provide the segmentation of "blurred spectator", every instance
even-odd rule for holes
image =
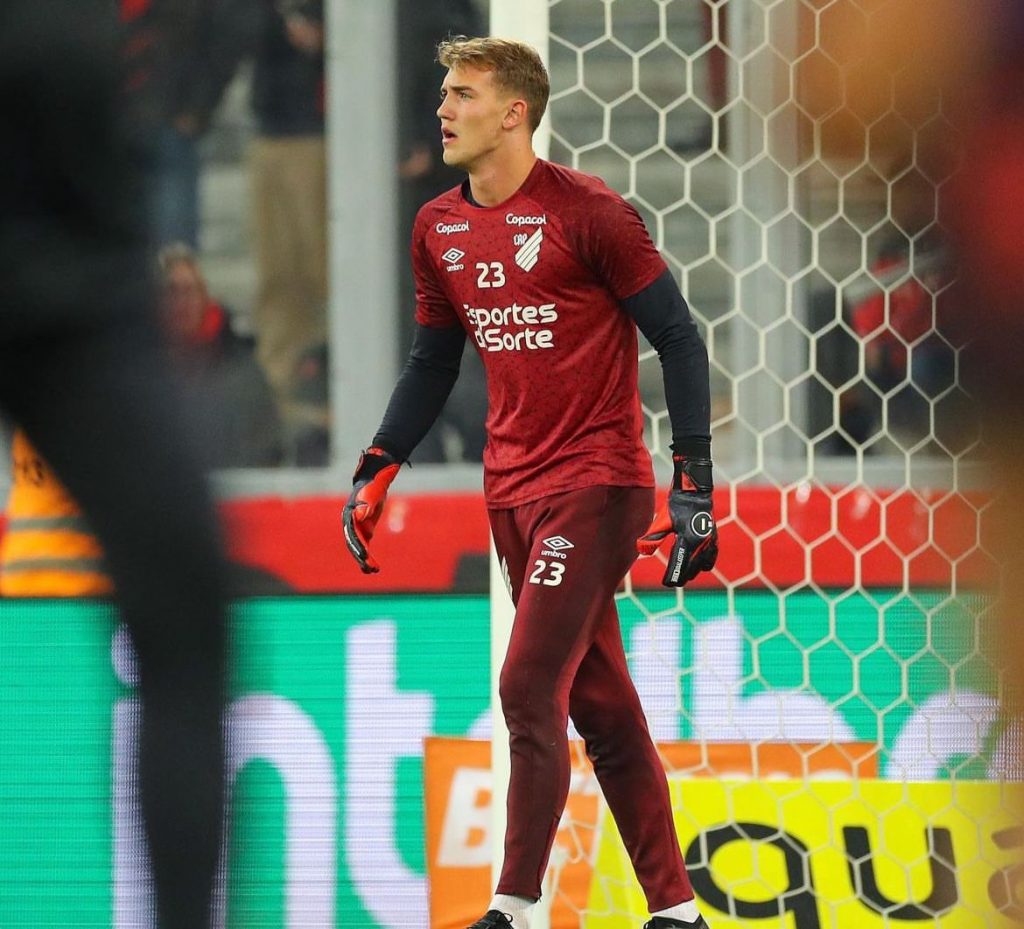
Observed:
[[[239,27],[247,22],[243,8],[250,0],[120,0],[128,75],[127,91],[133,125],[144,153],[144,181],[150,216],[151,236],[156,247],[178,240],[198,249],[200,212],[199,191],[200,167],[199,143],[246,47],[246,37]]]
[[[851,308],[849,321],[864,345],[866,381],[841,396],[841,426],[856,445],[869,446],[881,429],[883,404],[888,404],[888,427],[926,434],[930,431],[929,403],[955,384],[955,359],[953,350],[936,326],[936,295],[943,282],[941,271],[918,271],[891,289],[878,290]],[[897,232],[884,243],[870,271],[879,279],[904,277],[911,269],[909,248],[906,237]],[[938,249],[933,246],[929,253],[926,244],[919,240],[919,254],[927,255],[920,263],[925,266],[932,264]]]
[[[252,96],[257,131],[251,147],[251,184],[259,282],[257,301],[252,313],[258,356],[278,403],[291,448],[322,449],[293,463],[322,464],[326,462],[327,403],[326,334],[327,270],[326,241],[326,154],[324,134],[324,107],[323,4],[317,0],[254,0],[261,15],[256,43]],[[311,389],[311,383],[324,385],[321,390]]]
[[[255,360],[253,342],[233,331],[230,316],[222,306],[211,298],[195,254],[185,243],[175,243],[160,251],[159,262],[163,283],[162,314],[176,360],[185,378],[193,415],[202,430],[209,466],[218,468],[241,467],[271,467],[280,464],[282,453],[279,421],[273,397],[262,371]]]
[[[451,35],[475,36],[487,33],[474,0],[399,0],[396,21],[398,26],[399,156],[401,243],[397,272],[401,282],[398,357],[403,362],[411,346],[414,327],[415,287],[407,251],[416,214],[423,204],[463,181],[465,174],[444,164],[441,156],[440,123],[437,114],[439,90],[447,70],[436,61],[437,43]],[[482,364],[474,348],[467,345],[459,378],[438,421],[413,454],[413,462],[441,462],[450,459],[481,462],[485,440],[486,384]]]
[[[941,283],[941,275],[933,271],[909,277],[887,294],[880,290],[852,308],[851,319],[855,331],[865,342],[865,360],[869,378],[883,390],[887,390],[907,380],[909,367],[909,380],[927,396],[933,397],[952,383],[952,357],[935,327],[935,294]],[[910,271],[908,241],[901,235],[894,235],[883,246],[871,270],[878,277],[893,273],[904,275]]]

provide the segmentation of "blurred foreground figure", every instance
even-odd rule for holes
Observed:
[[[141,227],[132,160],[121,146],[117,120],[119,88],[117,30],[112,4],[99,0],[9,0],[0,6],[0,300],[0,406],[18,423],[79,504],[107,555],[106,564],[137,653],[144,712],[140,764],[143,801],[162,926],[168,929],[206,927],[223,815],[223,684],[225,653],[221,564],[217,533],[205,483],[192,453],[158,334]]]
[[[904,134],[904,144],[916,144],[914,159],[943,184],[922,187],[915,208],[929,210],[948,236],[957,261],[950,338],[957,350],[958,379],[973,401],[968,415],[953,425],[971,436],[980,425],[984,457],[992,466],[992,503],[979,513],[978,526],[986,553],[991,553],[999,569],[998,597],[990,614],[996,621],[991,651],[1000,666],[1004,724],[1017,734],[1016,746],[1001,761],[1003,778],[1020,781],[1022,764],[1020,733],[1024,728],[1021,668],[1024,663],[1024,632],[1019,617],[1024,590],[1024,340],[1024,60],[1019,53],[1024,36],[1024,6],[1017,0],[979,0],[968,5],[951,0],[916,0],[897,4],[873,0],[867,8],[866,28],[849,32],[849,44],[836,58],[867,62],[859,83],[846,85],[847,99],[877,98],[900,86],[903,112],[918,116],[909,123],[915,131],[936,127],[932,116],[942,112],[943,130],[919,136]],[[1019,891],[1024,830],[1019,826],[993,836],[998,848],[1014,854],[1017,863],[993,877],[987,889],[1001,917],[1024,923],[1024,902]],[[1019,794],[1008,792],[1002,803],[1024,819]],[[906,53],[906,36],[914,36],[914,55]],[[906,161],[907,152],[894,151],[897,162]]]
[[[989,542],[1001,568],[997,614],[1000,621],[999,651],[1004,677],[1004,709],[1019,735],[1024,729],[1024,686],[1020,673],[1024,658],[1024,633],[1019,616],[1024,594],[1024,366],[1020,363],[1024,353],[1024,61],[1019,53],[1024,36],[1024,7],[1016,0],[988,0],[986,22],[989,28],[976,41],[974,68],[966,73],[958,113],[963,139],[962,164],[949,198],[948,213],[962,265],[961,302],[975,311],[960,323],[971,332],[972,340],[964,365],[964,378],[977,402],[976,411],[983,426],[987,454],[992,462],[996,503],[988,514]],[[1002,913],[1024,923],[1024,899],[1007,886]],[[1019,741],[1017,755],[1005,763],[1014,777],[1022,778],[1024,758]],[[1014,847],[1024,850],[1019,834]]]
[[[974,70],[964,82],[958,117],[964,138],[961,166],[951,193],[948,213],[962,265],[962,305],[974,309],[961,323],[974,337],[964,364],[967,386],[974,398],[993,469],[994,501],[987,513],[986,540],[999,563],[1000,579],[995,614],[999,621],[998,651],[1003,683],[1002,703],[1015,750],[1002,760],[1006,778],[1021,781],[1024,764],[1021,734],[1024,730],[1024,686],[1020,670],[1024,661],[1024,630],[1019,619],[1024,592],[1024,367],[1021,362],[1024,345],[1024,61],[1019,53],[1024,36],[1024,7],[1016,0],[988,0],[985,34],[976,42]],[[999,847],[1013,853],[1016,863],[991,879],[989,893],[1001,916],[1024,925],[1024,906],[1019,875],[1024,872],[1024,807],[1016,793],[1018,824],[994,837]]]

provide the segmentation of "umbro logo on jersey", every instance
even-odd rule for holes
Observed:
[[[571,542],[561,535],[555,535],[557,536],[550,537],[542,541],[542,544],[550,548],[557,549],[566,549],[575,547]]]
[[[446,270],[450,272],[458,271],[464,269],[464,264],[461,263],[461,259],[465,257],[465,253],[457,248],[452,247],[445,252],[441,257],[447,264]]]
[[[526,241],[518,251],[515,256],[515,263],[525,271],[529,272],[537,264],[540,249],[543,238],[543,228],[538,228]]]
[[[453,264],[457,262],[465,256],[464,252],[456,248],[452,247],[445,252],[441,257],[449,263]]]
[[[543,540],[541,544],[544,548],[542,549],[541,554],[549,557],[554,557],[564,560],[566,557],[565,550],[574,548],[574,544],[560,534]]]

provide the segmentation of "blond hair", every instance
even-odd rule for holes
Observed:
[[[474,38],[455,36],[442,41],[437,47],[437,60],[443,67],[450,68],[469,67],[492,72],[497,86],[505,91],[522,96],[527,104],[527,115],[531,131],[535,131],[544,114],[550,92],[550,84],[546,69],[537,51],[527,44],[512,40],[488,37]]]

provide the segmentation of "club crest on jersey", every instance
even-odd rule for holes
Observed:
[[[526,272],[531,271],[538,261],[541,244],[543,240],[543,228],[538,228],[535,232],[526,239],[517,252],[515,256],[515,263]]]
[[[464,269],[464,264],[461,263],[461,259],[465,257],[465,253],[457,248],[451,247],[440,256],[447,264],[446,270],[449,272],[459,271]]]

